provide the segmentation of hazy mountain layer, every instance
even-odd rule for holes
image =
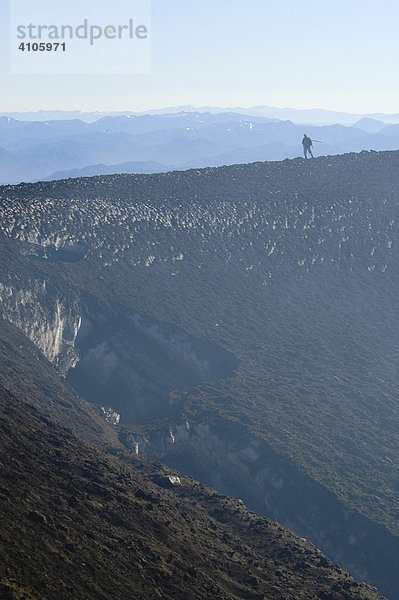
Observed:
[[[387,125],[383,122],[373,118],[353,119],[353,126],[334,124],[324,126],[311,124],[320,122],[311,120],[305,125],[265,116],[261,113],[249,115],[233,112],[217,112],[182,111],[175,113],[106,116],[90,123],[77,119],[38,121],[21,121],[8,117],[0,117],[0,183],[7,183],[124,172],[154,172],[270,160],[281,160],[302,155],[301,141],[304,131],[314,139],[314,152],[317,156],[364,150],[393,150],[399,148],[399,125]]]
[[[117,116],[126,115],[130,116],[153,115],[187,112],[211,113],[215,114],[231,112],[247,115],[258,116],[278,120],[291,120],[297,123],[310,123],[324,125],[337,123],[351,125],[363,118],[376,120],[380,120],[385,123],[396,123],[399,118],[398,114],[381,113],[365,114],[347,113],[322,109],[301,109],[272,107],[268,106],[240,107],[211,107],[207,106],[197,107],[190,105],[181,105],[173,107],[168,107],[138,112],[131,111],[117,112],[102,112],[62,111],[56,110],[29,112],[0,113],[1,116],[11,117],[19,120],[34,121],[64,120],[78,119],[89,122],[93,122],[107,116]]]

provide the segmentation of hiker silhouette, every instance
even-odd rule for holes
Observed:
[[[305,160],[306,159],[308,158],[307,153],[308,155],[308,152],[313,159],[312,146],[312,139],[305,134],[302,140],[302,142]]]

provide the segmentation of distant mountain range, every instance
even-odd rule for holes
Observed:
[[[0,116],[11,117],[20,120],[33,121],[62,120],[77,119],[89,122],[93,122],[105,117],[126,115],[130,116],[157,115],[186,112],[219,114],[232,112],[240,114],[265,117],[280,120],[291,120],[300,124],[315,124],[319,125],[338,124],[352,125],[357,121],[364,118],[370,118],[380,120],[384,123],[399,123],[399,113],[372,113],[368,114],[352,113],[322,109],[305,109],[281,108],[262,105],[250,107],[211,107],[207,106],[197,107],[190,105],[179,105],[179,106],[161,108],[138,112],[130,111],[112,111],[106,112],[96,111],[88,112],[82,111],[44,110],[25,112],[0,112]]]
[[[67,118],[47,120],[19,120],[11,116],[0,117],[0,182],[5,184],[114,173],[144,173],[236,164],[268,160],[273,161],[302,156],[301,141],[304,131],[315,140],[314,151],[316,156],[341,154],[347,152],[366,150],[393,150],[399,148],[399,124],[385,124],[382,120],[368,116],[357,119],[351,126],[341,124],[319,125],[304,125],[276,118],[277,110],[257,107],[258,115],[247,115],[237,112],[186,111],[137,115],[131,114],[107,115],[88,123],[88,113],[79,113],[81,118]],[[325,111],[305,111],[308,118],[316,122],[321,113],[328,119],[344,114]],[[287,109],[289,115],[298,116],[296,112]],[[391,120],[399,119],[399,115],[390,115]],[[56,111],[53,116],[67,116]],[[39,113],[42,119],[47,113]]]

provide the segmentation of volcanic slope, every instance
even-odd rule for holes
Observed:
[[[1,187],[2,260],[0,286],[2,316],[23,331],[79,392],[93,400],[107,389],[107,404],[122,415],[117,429],[124,444],[203,479],[306,535],[357,574],[377,583],[387,596],[397,597],[398,493],[398,274],[398,239],[399,152],[366,152],[306,161],[302,159],[141,176],[112,176]],[[136,339],[143,350],[137,367]]]
[[[167,489],[169,472],[124,450],[115,456],[87,443],[31,405],[29,395],[17,398],[0,387],[0,554],[0,597],[5,600],[40,600],[81,598],[101,600],[137,598],[151,600],[155,598],[232,600],[244,598],[256,600],[263,598],[281,599],[382,600],[374,588],[357,583],[344,571],[331,563],[310,543],[302,540],[275,523],[247,511],[242,503],[218,494],[184,476],[173,489]],[[80,418],[72,409],[70,418]]]

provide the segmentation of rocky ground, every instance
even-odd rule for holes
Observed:
[[[247,511],[240,502],[218,494],[184,476],[175,486],[169,483],[165,469],[137,458],[122,460],[100,451],[54,423],[41,412],[2,389],[0,399],[0,493],[1,519],[0,544],[0,597],[13,600],[92,599],[194,599],[283,599],[330,600],[381,599],[374,589],[354,581],[347,573],[324,558],[310,543],[300,539],[277,524]]]
[[[0,349],[0,383],[19,399],[26,398],[48,417],[106,451],[123,452],[121,441],[146,440],[147,455],[195,477],[225,493],[232,491],[252,509],[279,520],[313,542],[337,562],[396,600],[398,587],[397,546],[399,542],[398,497],[398,344],[399,330],[397,286],[399,271],[399,152],[366,152],[307,160],[300,159],[143,176],[114,175],[0,188],[0,310],[5,321]],[[232,355],[231,369],[214,371],[197,344]],[[192,428],[190,453],[180,444],[180,454],[158,451],[153,440],[168,438],[168,449],[177,448],[186,420]],[[249,465],[237,455],[242,440],[266,452]],[[100,414],[102,404],[121,414],[120,424],[109,430]],[[83,397],[89,386],[92,409],[58,378],[56,372],[70,382]],[[189,362],[212,376],[187,379]],[[97,372],[88,385],[93,356],[102,379],[96,388]],[[355,535],[349,534],[348,514],[359,524]],[[145,351],[136,362],[134,352],[139,338]],[[304,494],[303,480],[307,490],[319,489],[320,494]],[[210,439],[198,438],[203,429],[210,431]],[[275,457],[272,470],[266,468],[269,456]],[[232,429],[239,443],[225,435]],[[152,387],[159,392],[155,404],[151,392]],[[211,423],[222,423],[214,433]],[[126,323],[133,316],[136,328]],[[266,487],[258,486],[261,474]],[[326,493],[332,500],[326,509]],[[33,352],[36,363],[29,367]]]

